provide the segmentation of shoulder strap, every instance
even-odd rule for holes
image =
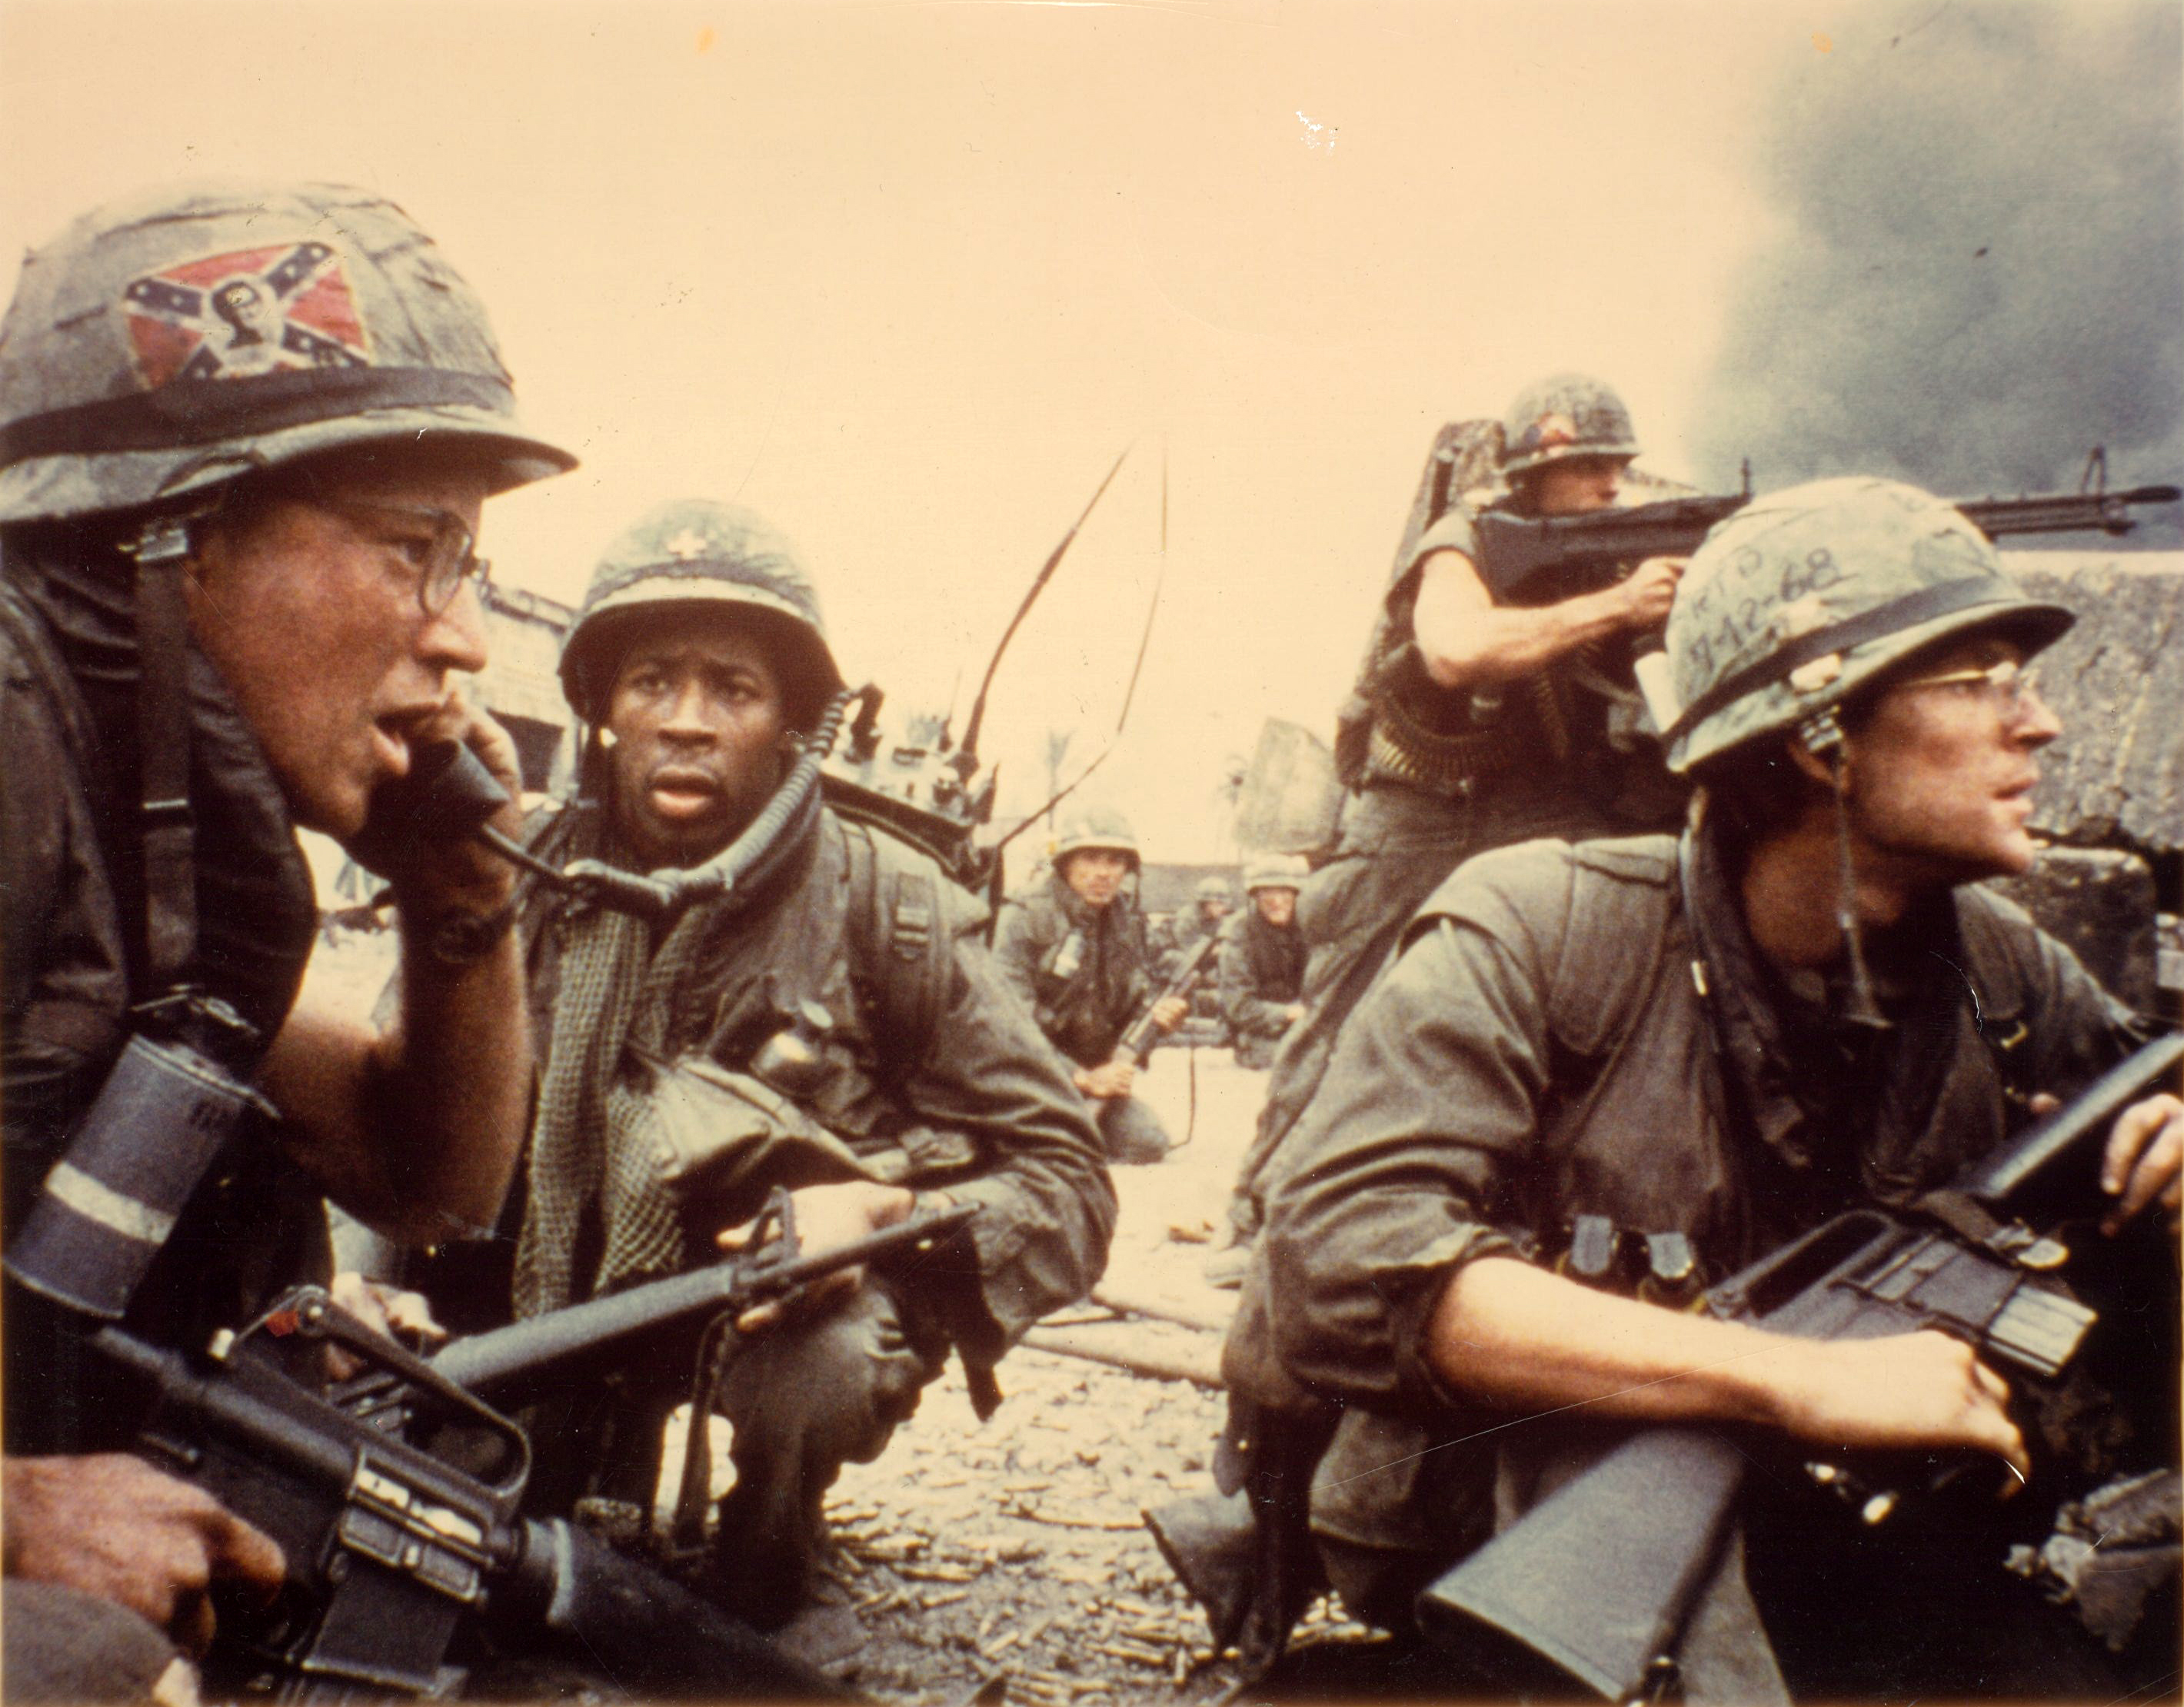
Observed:
[[[1667,887],[1658,863],[1578,856],[1569,860],[1570,883],[1563,949],[1554,967],[1549,996],[1549,1020],[1557,1035],[1585,1054],[1610,1054],[1638,1020],[1658,956]]]
[[[1965,887],[1956,897],[1956,909],[1964,958],[1962,972],[1975,1003],[1976,1027],[1995,1066],[2008,1099],[2022,1108],[2038,1087],[2024,1013],[2028,998],[2024,963],[2009,941],[2008,920],[2014,908],[1988,891]],[[2028,916],[2024,920],[2028,935],[2036,928]]]
[[[900,1048],[894,1058],[906,1067],[923,1059],[938,1029],[949,983],[951,946],[943,900],[934,875],[883,859],[869,826],[844,820],[848,887],[846,921],[853,965],[874,1006],[876,1022]]]

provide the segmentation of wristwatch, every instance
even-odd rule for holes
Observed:
[[[512,898],[499,908],[484,915],[455,908],[440,915],[422,928],[421,936],[426,952],[436,963],[454,968],[472,964],[493,950],[510,931],[516,915],[516,904]]]

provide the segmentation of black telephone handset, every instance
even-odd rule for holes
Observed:
[[[389,877],[404,852],[423,842],[454,839],[471,835],[496,814],[510,798],[504,787],[469,747],[452,740],[421,746],[413,752],[409,772],[375,790],[365,825],[346,844],[353,859],[378,876]]]

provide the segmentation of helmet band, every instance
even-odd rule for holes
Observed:
[[[504,381],[488,375],[413,367],[287,370],[231,379],[175,381],[149,391],[28,415],[0,427],[0,467],[43,456],[178,448],[334,419],[377,409],[465,404],[504,414],[513,411],[512,389]],[[510,436],[521,432],[510,420]]]
[[[1728,704],[1786,679],[1802,665],[1830,653],[1839,653],[1938,618],[1986,603],[2011,608],[2014,590],[1994,576],[1983,576],[1930,585],[1840,622],[1796,638],[1757,662],[1724,677],[1682,709],[1662,738],[1672,743]]]

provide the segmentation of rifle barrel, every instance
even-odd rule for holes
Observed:
[[[1992,539],[2024,534],[2092,531],[2119,536],[2132,531],[2137,524],[2129,513],[2130,507],[2176,502],[2184,492],[2175,486],[2148,486],[2121,492],[2101,492],[2071,494],[2043,494],[2013,499],[1984,498],[1959,501],[1957,507]]]
[[[2082,1145],[2089,1146],[2084,1164],[2089,1191],[2095,1165],[2092,1154],[2104,1140],[2090,1133],[2105,1131],[2125,1108],[2172,1082],[2184,1058],[2184,1033],[2170,1033],[2146,1043],[2060,1109],[2031,1126],[2014,1141],[1970,1170],[1959,1183],[1964,1194],[1996,1211],[2012,1206],[2041,1186]]]
[[[956,1232],[978,1214],[976,1204],[961,1204],[872,1233],[840,1247],[773,1265],[758,1265],[738,1257],[693,1272],[648,1283],[454,1342],[432,1359],[436,1371],[475,1394],[487,1398],[514,1383],[535,1380],[572,1361],[609,1351],[638,1336],[691,1322],[782,1295],[816,1278]]]

